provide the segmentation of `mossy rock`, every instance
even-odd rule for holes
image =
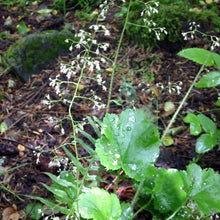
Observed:
[[[27,36],[20,39],[12,45],[9,48],[6,52],[3,57],[3,63],[5,67],[11,66],[14,73],[19,76],[22,80],[27,81],[32,74],[37,74],[44,68],[48,65],[56,62],[56,58],[59,56],[66,55],[69,53],[69,44],[64,41],[67,39],[74,39],[74,35],[70,32],[47,31],[39,33],[31,34]]]

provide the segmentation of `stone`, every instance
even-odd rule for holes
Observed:
[[[24,81],[26,81],[30,78],[32,74],[37,74],[39,73],[50,64],[56,62],[57,57],[60,56],[66,55],[70,53],[69,48],[71,43],[66,43],[65,40],[68,39],[74,40],[74,34],[68,31],[59,32],[57,31],[43,31],[45,32],[31,34],[27,36],[20,39],[12,45],[9,48],[4,55],[2,60],[5,67],[12,67],[12,71],[17,75]]]

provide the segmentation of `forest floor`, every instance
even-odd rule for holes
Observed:
[[[66,157],[60,146],[71,141],[72,128],[68,116],[68,107],[62,103],[53,103],[50,109],[42,101],[48,93],[53,100],[59,99],[51,86],[49,78],[55,78],[60,72],[60,63],[71,59],[71,55],[67,57],[59,57],[57,63],[45,69],[26,83],[15,77],[12,72],[2,71],[0,83],[0,122],[5,122],[9,129],[0,135],[0,161],[1,183],[13,193],[4,190],[0,190],[0,214],[6,207],[10,207],[21,212],[30,201],[21,195],[37,195],[43,197],[48,197],[48,193],[41,183],[50,184],[50,180],[43,172],[57,173],[56,167],[47,166],[55,156]],[[164,103],[168,101],[174,103],[176,109],[190,86],[200,66],[177,56],[177,50],[173,51],[170,46],[159,47],[151,52],[129,40],[125,37],[119,55],[118,65],[124,67],[116,69],[112,95],[113,99],[122,102],[121,107],[111,102],[110,113],[118,114],[125,109],[135,107],[145,110],[150,117],[155,116],[159,129],[162,134],[173,114],[166,114],[164,110]],[[166,148],[162,147],[156,166],[160,167],[184,169],[192,159],[197,157],[195,150],[196,137],[189,135],[189,126],[183,122],[183,117],[190,112],[201,112],[210,117],[214,116],[218,127],[220,127],[220,110],[215,108],[214,104],[217,99],[217,92],[213,89],[198,89],[194,88],[179,114],[173,126],[177,127],[181,126],[181,132],[173,137],[174,143]],[[73,12],[67,12],[65,19],[60,16],[49,16],[39,23],[36,11],[47,6],[48,2],[40,5],[29,6],[25,8],[15,6],[9,10],[4,6],[0,6],[0,15],[2,19],[0,23],[0,33],[8,30],[8,37],[1,38],[0,51],[2,55],[18,38],[22,37],[17,31],[16,26],[22,18],[30,30],[28,34],[50,29],[61,30],[66,22],[73,24],[76,29],[84,28],[84,22],[75,17]],[[93,109],[93,102],[76,100],[71,111],[75,121],[81,121],[87,116],[96,116],[101,120],[105,114],[105,109]],[[114,60],[115,52],[122,28],[120,24],[114,17],[114,11],[112,11],[108,18],[107,24],[111,31],[111,36],[107,37],[111,46],[105,55]],[[203,168],[210,167],[220,172],[220,163],[219,159],[220,153],[217,147],[200,157],[198,162]],[[85,85],[80,95],[85,96],[91,95],[91,88],[100,96],[103,103],[107,103],[108,92],[103,91],[94,80]],[[156,83],[161,83],[166,87],[170,84],[174,88],[182,82],[180,94],[173,92],[169,94],[169,89],[163,89],[156,87]],[[131,200],[133,195],[132,186],[126,186],[122,200]],[[126,92],[130,87],[134,89],[137,95],[133,105]],[[109,86],[110,78],[110,73],[106,70],[101,75]],[[106,174],[106,184],[103,185],[106,189],[113,179],[114,175]],[[193,46],[207,48],[199,38]],[[4,19],[10,18],[13,22],[10,27],[4,25]],[[85,130],[93,136],[94,132],[89,126],[85,126]],[[84,156],[85,151],[79,147],[79,157]],[[192,42],[188,42],[181,48],[192,47]],[[37,154],[44,150],[37,161]],[[74,148],[69,146],[70,151],[74,154]],[[9,82],[14,82],[14,86],[9,87]],[[123,187],[123,181],[119,183],[119,187]],[[60,132],[62,127],[65,132]],[[6,171],[15,168],[10,172]]]

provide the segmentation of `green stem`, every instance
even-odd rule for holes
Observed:
[[[182,100],[175,113],[170,121],[163,134],[161,138],[161,141],[163,141],[163,140],[167,134],[170,128],[174,122],[182,107],[188,97],[191,92],[191,91],[195,85],[201,73],[204,69],[205,65],[209,58],[209,55],[207,59],[205,62],[201,67],[193,81],[191,85],[186,94]]]
[[[175,210],[177,211],[173,212],[168,218],[165,219],[168,220],[173,219],[173,218],[180,210],[184,205],[185,207],[186,202],[185,200],[185,203],[184,203]]]
[[[115,183],[114,192],[116,194],[117,189],[119,181],[120,171],[121,173],[120,168],[118,171],[117,178]]]
[[[113,86],[113,82],[116,68],[116,64],[118,57],[120,49],[124,35],[125,30],[128,22],[129,13],[131,5],[132,0],[130,0],[128,7],[127,13],[126,16],[125,21],[122,32],[120,38],[116,52],[114,60],[112,66],[112,70],[110,83],[108,97],[107,105],[106,109],[106,113],[110,112],[109,111],[109,108],[111,100],[112,90]]]
[[[135,204],[140,193],[140,191],[143,185],[144,181],[145,180],[142,180],[139,185],[137,190],[132,201],[131,205],[134,206],[134,204]]]
[[[71,112],[72,107],[76,97],[77,97],[77,93],[80,85],[80,83],[82,79],[84,71],[86,67],[89,55],[89,54],[91,50],[92,45],[90,45],[90,46],[86,52],[85,56],[85,60],[83,65],[81,69],[80,75],[78,79],[74,93],[71,101],[69,106],[68,113],[68,114],[70,118],[73,131],[74,147],[77,162],[76,165],[77,170],[76,173],[77,189],[81,188],[79,186],[79,158],[77,146],[76,139],[75,127],[75,123],[72,115]],[[76,198],[78,198],[80,192],[78,189],[77,192]],[[93,38],[94,40],[95,35],[94,33]],[[78,207],[78,202],[77,205]]]
[[[149,201],[143,206],[135,213],[134,214],[131,219],[132,219],[136,216],[143,210],[150,205],[151,201],[153,200],[153,196],[151,194],[151,197]]]

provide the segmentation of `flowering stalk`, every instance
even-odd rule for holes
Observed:
[[[130,0],[129,3],[126,16],[122,32],[120,38],[116,52],[112,67],[112,70],[110,83],[108,97],[106,109],[106,113],[110,112],[109,111],[109,108],[111,100],[112,90],[114,77],[116,66],[116,64],[118,57],[120,49],[124,35],[124,33],[126,29],[126,27],[128,23],[129,14],[132,0]]]
[[[195,85],[200,75],[204,69],[206,64],[209,59],[210,55],[209,55],[204,63],[201,67],[193,81],[191,85],[186,94],[182,100],[176,111],[170,121],[163,134],[161,138],[161,142],[163,141],[167,134],[170,128],[174,122],[182,107],[189,95],[191,91]]]

